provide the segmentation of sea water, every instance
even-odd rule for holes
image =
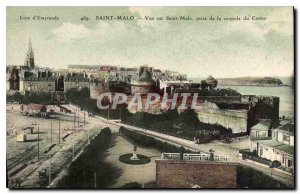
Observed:
[[[237,91],[243,95],[259,95],[272,96],[276,96],[280,98],[279,112],[280,116],[283,116],[293,118],[294,116],[294,88],[289,86],[277,87],[269,87],[249,86],[218,86],[218,88],[229,88],[233,89]]]

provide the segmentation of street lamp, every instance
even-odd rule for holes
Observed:
[[[210,154],[210,160],[213,161],[214,161],[214,152],[216,152],[212,149],[209,150]]]
[[[52,86],[50,82],[48,84],[48,91],[52,91],[51,89],[51,85]]]
[[[77,92],[79,89],[79,81],[77,81],[76,84]]]

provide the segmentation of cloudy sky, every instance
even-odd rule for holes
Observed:
[[[7,7],[7,65],[23,65],[29,38],[31,38],[35,53],[36,63],[40,66],[47,66],[53,68],[62,68],[69,64],[104,64],[119,65],[129,67],[147,64],[156,68],[176,70],[186,74],[190,77],[205,77],[209,75],[217,77],[268,76],[293,76],[293,7],[172,7],[30,7]],[[174,16],[191,16],[194,21],[145,21],[145,16],[159,17]],[[95,17],[104,15],[121,16],[134,16],[141,19],[136,19],[132,21],[96,21]],[[36,16],[59,16],[59,21],[46,21],[20,20],[20,16]],[[195,21],[197,17],[204,17],[208,18],[211,16],[224,18],[240,16],[241,21]],[[251,16],[266,17],[266,20],[251,20]],[[88,22],[79,20],[84,16],[91,18]],[[244,16],[250,16],[250,20],[246,21],[242,20]]]

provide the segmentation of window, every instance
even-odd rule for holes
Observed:
[[[289,143],[290,139],[290,136],[288,135],[284,135],[283,137],[284,141],[288,141]]]
[[[288,162],[288,167],[291,167],[292,165],[292,160],[289,159]]]
[[[260,147],[260,156],[264,155],[263,154],[263,147]]]
[[[285,164],[285,155],[282,155],[282,163]]]

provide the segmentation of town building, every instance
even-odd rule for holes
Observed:
[[[121,81],[125,82],[130,83],[132,79],[135,79],[138,73],[138,68],[126,68],[123,67],[119,68],[119,69],[117,73],[119,82],[120,81]]]
[[[35,63],[34,57],[34,53],[31,41],[29,41],[28,48],[25,59],[24,65],[20,66],[8,66],[7,71],[7,90],[11,91],[11,90],[23,92],[52,92],[56,91],[56,78],[55,74],[51,69],[47,68],[37,67]]]
[[[213,89],[217,87],[218,83],[218,81],[214,78],[212,76],[208,76],[206,80],[202,80],[201,83],[201,88],[204,89]]]
[[[84,88],[90,88],[90,81],[86,74],[81,74],[69,73],[65,76],[64,81],[64,92],[66,92],[70,90],[71,89],[75,89],[80,90]]]
[[[76,64],[71,64],[67,66],[67,68],[68,72],[72,72],[77,73],[91,72],[98,71],[100,66],[98,65],[92,65]]]
[[[29,116],[47,116],[47,109],[46,105],[40,104],[31,103],[27,105],[25,109],[25,114]]]
[[[155,80],[152,79],[152,69],[147,67],[148,66],[142,66],[139,71],[137,79],[132,80],[131,83],[131,92],[133,96],[136,93],[140,93],[138,94],[144,95],[155,91],[156,84]]]
[[[280,162],[282,167],[283,167],[287,170],[292,171],[294,167],[294,132],[295,128],[294,127],[294,123],[287,123],[277,128],[273,129],[272,128],[271,139],[265,140],[250,140],[250,151],[255,152],[256,152],[258,157],[264,158],[273,161],[278,161]]]
[[[257,124],[252,127],[251,126],[250,137],[252,139],[266,139],[270,137],[271,122],[271,120],[260,120]]]
[[[6,78],[6,85],[7,83],[6,89],[9,91],[15,91],[19,90],[19,83],[20,79],[19,74],[19,69],[15,66],[8,66],[6,70],[7,73]]]
[[[98,78],[101,80],[105,80],[105,82],[108,82],[110,80],[116,80],[117,71],[117,67],[116,66],[108,65],[101,65],[98,72]]]
[[[31,92],[48,92],[55,91],[56,89],[56,82],[55,78],[51,77],[40,78],[36,77],[30,77],[26,78],[22,78],[20,81],[20,87],[19,91],[22,92],[28,91]]]

